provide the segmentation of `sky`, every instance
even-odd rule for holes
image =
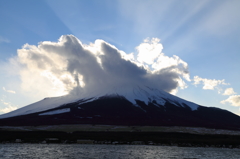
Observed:
[[[83,92],[87,92],[106,89],[110,87],[127,87],[134,84],[145,85],[166,91],[172,94],[200,105],[225,109],[234,113],[240,115],[240,75],[239,71],[240,65],[240,0],[167,0],[100,0],[57,0],[41,0],[37,1],[27,0],[18,1],[12,0],[0,0],[0,115],[41,100],[46,97],[62,96],[70,93],[79,95]]]

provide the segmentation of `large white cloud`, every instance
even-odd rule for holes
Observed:
[[[123,51],[118,50],[116,47],[102,40],[97,40],[93,43],[88,44],[82,44],[81,41],[72,35],[62,35],[57,43],[48,41],[40,42],[38,46],[26,44],[20,49],[18,51],[18,55],[15,59],[22,68],[18,70],[21,77],[21,88],[30,94],[41,97],[63,95],[69,93],[79,93],[105,90],[110,88],[123,87],[127,87],[131,85],[145,85],[164,90],[171,93],[176,93],[178,88],[185,88],[186,86],[184,79],[189,80],[188,64],[176,56],[172,57],[165,56],[162,52],[163,47],[159,42],[160,40],[156,38],[145,40],[143,43],[136,47],[137,53],[137,59],[134,58],[133,53],[127,54]]]
[[[161,43],[158,43],[161,41],[157,38],[152,38],[151,40],[149,39],[145,39],[143,44],[142,42],[136,49],[138,50],[138,56],[137,60],[140,62],[143,62],[149,64],[153,64],[159,55],[160,56],[161,56],[163,47]]]

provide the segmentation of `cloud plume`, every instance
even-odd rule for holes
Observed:
[[[106,90],[110,88],[125,87],[133,85],[144,85],[155,88],[161,89],[167,92],[176,93],[178,88],[185,88],[186,86],[184,80],[189,80],[188,64],[182,60],[177,56],[171,57],[165,56],[162,52],[163,47],[159,39],[155,38],[145,40],[143,43],[136,47],[137,53],[137,58],[135,59],[133,53],[128,54],[123,51],[119,50],[114,46],[102,40],[97,40],[93,43],[87,44],[83,44],[79,39],[72,35],[62,35],[58,42],[43,41],[38,44],[38,46],[26,44],[20,49],[18,51],[18,55],[15,59],[21,67],[19,72],[22,82],[21,86],[25,91],[32,92],[36,94],[42,93],[45,96],[57,96],[69,93],[77,93]]]

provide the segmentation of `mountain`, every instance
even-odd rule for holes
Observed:
[[[46,98],[42,100],[6,114],[0,116],[0,126],[29,125],[33,126],[42,125],[71,124],[94,124],[117,125],[138,125],[161,126],[181,126],[204,127],[212,128],[231,129],[239,130],[240,126],[240,117],[228,111],[212,107],[204,107],[177,97],[166,92],[159,90],[146,87],[134,86],[136,87],[120,88],[114,88],[99,92],[94,92],[86,94],[82,94],[78,96],[74,95],[68,95],[60,97]]]

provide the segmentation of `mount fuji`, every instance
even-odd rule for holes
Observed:
[[[0,115],[0,126],[26,126],[49,125],[74,124],[94,124],[117,125],[137,125],[160,126],[179,126],[202,127],[240,130],[240,117],[228,111],[213,107],[205,107],[185,100],[170,94],[161,90],[150,88],[146,86],[135,86],[133,87],[113,88],[108,90],[83,93],[79,95],[71,95],[71,94],[59,97],[47,98],[35,103],[29,105],[6,114]]]

